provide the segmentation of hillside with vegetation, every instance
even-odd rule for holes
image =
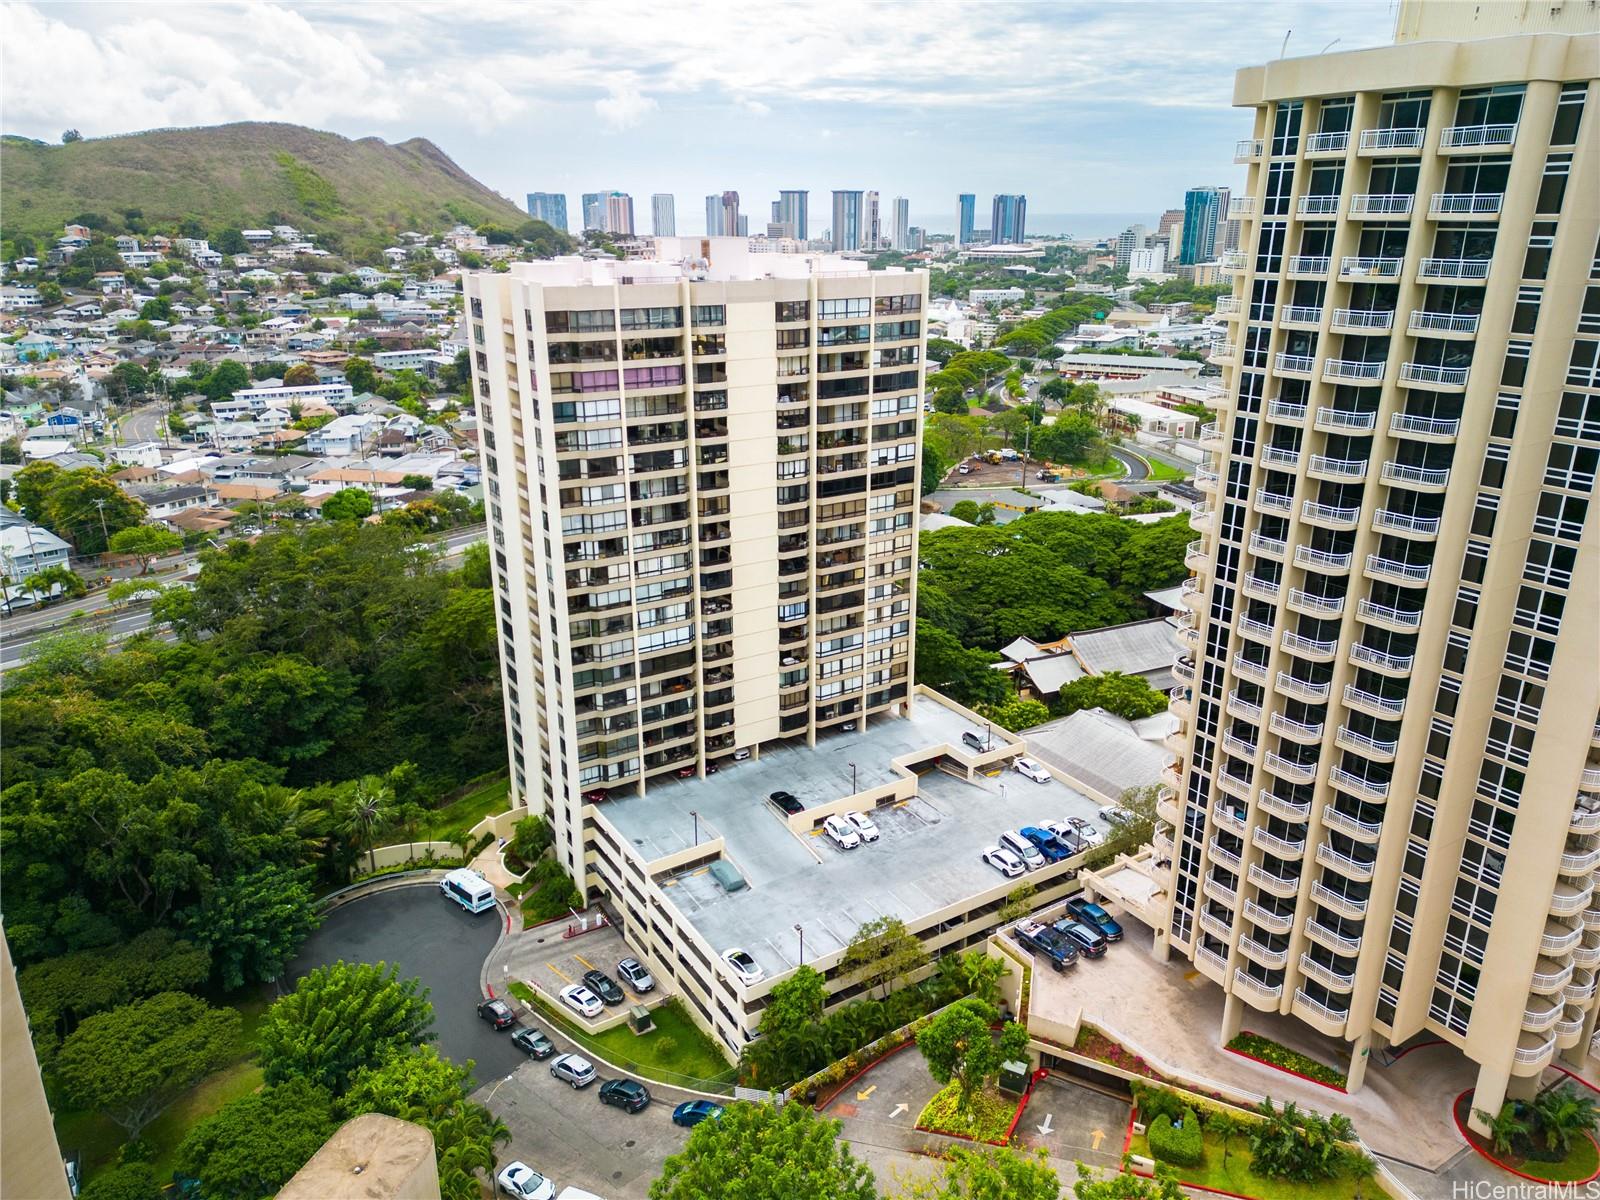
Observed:
[[[433,231],[452,224],[517,226],[528,219],[520,209],[470,176],[430,141],[418,137],[393,145],[374,137],[356,140],[291,124],[250,122],[208,127],[159,130],[55,145],[11,136],[0,139],[0,205],[6,236],[56,237],[65,223],[88,213],[102,216],[110,228],[178,229],[191,221],[205,231],[287,224],[318,233],[329,248],[355,251],[368,241],[384,246],[401,230]]]

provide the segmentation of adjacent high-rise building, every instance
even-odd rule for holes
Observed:
[[[809,236],[808,209],[809,192],[805,190],[781,190],[774,208],[773,221],[790,226],[790,236],[804,242]]]
[[[832,194],[832,217],[831,240],[834,251],[855,251],[860,249],[863,241],[863,191],[834,190]]]
[[[740,200],[738,191],[728,190],[721,193],[721,232],[726,236],[747,236],[748,228],[740,229]]]
[[[958,196],[955,242],[958,247],[969,246],[973,244],[975,225],[976,197],[971,193],[963,193]]]
[[[1254,131],[1236,150],[1249,182],[1230,210],[1242,223],[1241,247],[1223,264],[1235,277],[1219,419],[1200,434],[1213,457],[1195,476],[1210,501],[1195,512],[1175,699],[1181,757],[1165,777],[1153,855],[1172,864],[1169,944],[1226,991],[1224,1040],[1255,1010],[1288,1015],[1350,1045],[1353,1086],[1383,1045],[1440,1038],[1478,1066],[1472,1121],[1534,1091],[1555,1057],[1581,1063],[1595,1033],[1600,940],[1600,517],[1594,493],[1600,450],[1600,87],[1600,39],[1586,5],[1439,6],[1401,0],[1398,45],[1280,61],[1239,72],[1234,95],[1254,112]],[[1205,259],[1217,189],[1195,189],[1185,209],[1184,262]]]
[[[531,218],[546,222],[562,232],[568,232],[567,199],[566,194],[537,192],[527,194],[526,207]]]
[[[632,197],[625,193],[613,192],[606,195],[606,231],[613,234],[630,237],[634,235],[635,229]]]
[[[1228,189],[1219,187],[1201,187],[1188,190],[1185,195],[1179,262],[1185,264],[1208,262],[1215,258],[1218,226],[1226,218],[1227,204],[1225,199]]]
[[[671,194],[653,194],[651,199],[652,211],[652,233],[658,237],[675,236],[675,197]]]
[[[909,213],[909,199],[905,197],[895,197],[892,202],[891,247],[895,250],[902,252],[911,249]]]
[[[1184,215],[1183,208],[1165,210],[1159,219],[1156,235],[1157,240],[1170,240],[1174,234],[1181,234]]]
[[[869,189],[863,196],[863,214],[862,235],[860,249],[875,252],[880,248],[882,240],[882,229],[879,192]]]
[[[705,218],[706,236],[725,236],[722,224],[722,209],[721,196],[716,194],[705,196]]]
[[[1115,269],[1124,270],[1129,268],[1132,252],[1145,248],[1148,238],[1148,230],[1144,225],[1136,224],[1124,230],[1116,239],[1113,248]]]
[[[604,231],[606,227],[606,198],[610,193],[582,193],[581,201],[582,231]]]
[[[991,227],[991,242],[996,245],[1017,244],[1025,242],[1026,210],[1026,196],[1018,194],[998,194],[993,197]]]

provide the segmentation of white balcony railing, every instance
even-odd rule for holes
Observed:
[[[1401,412],[1393,414],[1390,424],[1390,433],[1396,435],[1410,434],[1425,437],[1453,438],[1459,433],[1460,419],[1423,417]]]
[[[1312,473],[1344,479],[1363,479],[1367,472],[1368,460],[1364,459],[1359,460],[1336,458],[1326,455],[1312,455],[1309,462],[1309,469]]]
[[[1435,193],[1431,195],[1429,210],[1431,216],[1476,215],[1494,215],[1501,211],[1505,194],[1497,193]]]
[[[1350,136],[1349,131],[1338,131],[1334,132],[1321,132],[1306,136],[1304,149],[1306,154],[1341,153],[1347,149]]]
[[[1352,559],[1351,552],[1336,552],[1320,549],[1304,544],[1296,545],[1294,559],[1295,565],[1337,571],[1349,570]]]
[[[1234,219],[1250,216],[1254,214],[1256,206],[1255,197],[1241,196],[1230,198],[1227,216]]]
[[[1261,157],[1264,151],[1264,139],[1241,139],[1236,143],[1234,158],[1236,162],[1248,162]]]
[[[1374,512],[1373,525],[1375,529],[1409,535],[1428,537],[1437,536],[1440,524],[1440,518],[1395,512],[1385,509],[1381,509]]]
[[[1309,611],[1325,617],[1340,616],[1345,606],[1345,598],[1341,596],[1332,596],[1318,595],[1296,588],[1291,590],[1288,601],[1291,607],[1304,611]]]
[[[1422,128],[1383,128],[1364,130],[1360,136],[1360,150],[1365,151],[1385,151],[1421,149],[1426,131]]]
[[[1321,408],[1317,413],[1314,426],[1321,431],[1346,431],[1371,432],[1376,426],[1376,413],[1367,411]],[[1358,364],[1364,366],[1369,364]]]
[[[1356,607],[1358,616],[1386,623],[1406,629],[1415,629],[1420,627],[1422,616],[1421,610],[1404,610],[1390,606],[1382,605],[1368,599],[1361,599]]]
[[[1247,877],[1250,882],[1279,897],[1293,896],[1297,891],[1299,884],[1298,877],[1280,876],[1258,864],[1253,864],[1248,868]]]
[[[1269,420],[1287,423],[1302,423],[1308,412],[1307,404],[1281,400],[1271,400],[1267,406],[1267,416]]]
[[[1293,511],[1293,498],[1282,494],[1267,492],[1261,492],[1256,495],[1256,505],[1259,510],[1277,513],[1288,513]]]
[[[1481,124],[1448,127],[1442,131],[1440,149],[1472,149],[1510,146],[1516,141],[1517,124]]]
[[[1317,682],[1301,678],[1286,671],[1279,671],[1276,678],[1276,686],[1281,692],[1312,703],[1324,702],[1330,694],[1330,684],[1326,682]]]
[[[1331,258],[1327,256],[1313,256],[1298,255],[1289,257],[1287,267],[1290,275],[1326,275],[1331,265]]]
[[[1353,683],[1345,685],[1343,697],[1346,704],[1354,706],[1364,706],[1369,710],[1375,710],[1389,717],[1399,718],[1403,713],[1407,702],[1405,697],[1385,697],[1361,688]]]
[[[1281,374],[1309,375],[1313,373],[1315,364],[1315,357],[1279,352],[1275,357],[1275,370]]]
[[[1350,210],[1352,215],[1403,215],[1411,213],[1415,197],[1410,194],[1358,194],[1353,196]]]
[[[1284,324],[1305,325],[1316,325],[1320,323],[1323,310],[1321,306],[1295,305],[1289,305],[1280,310],[1280,323]]]
[[[1388,256],[1344,256],[1340,263],[1340,275],[1350,277],[1392,279],[1400,278],[1404,262],[1403,258]]]
[[[1372,310],[1364,309],[1336,308],[1333,315],[1332,325],[1336,329],[1366,329],[1387,330],[1392,327],[1394,319],[1394,311],[1387,309]]]
[[[1469,374],[1469,368],[1407,362],[1401,365],[1401,379],[1402,383],[1433,385],[1455,388],[1466,386]]]
[[[1422,279],[1446,279],[1479,280],[1487,278],[1491,260],[1484,258],[1424,258],[1419,265],[1418,276]]]
[[[1382,379],[1385,365],[1383,361],[1364,361],[1333,359],[1326,359],[1324,363],[1323,378],[1329,380],[1364,380],[1377,381]]]
[[[1425,333],[1458,333],[1471,334],[1476,332],[1480,317],[1476,314],[1461,314],[1430,312],[1422,310],[1415,310],[1410,313],[1408,324],[1408,331],[1414,334]]]
[[[1414,654],[1395,654],[1357,642],[1350,647],[1350,657],[1353,661],[1398,674],[1408,673],[1413,667],[1415,658]]]
[[[1427,487],[1436,487],[1441,488],[1447,485],[1450,474],[1450,468],[1429,468],[1389,461],[1385,461],[1381,475],[1384,482],[1397,482]]]
[[[1359,521],[1360,511],[1359,507],[1343,507],[1327,505],[1307,500],[1302,503],[1302,516],[1313,523],[1321,522],[1326,525],[1342,528],[1353,527]]]
[[[1340,200],[1339,194],[1318,194],[1316,195],[1303,195],[1297,200],[1296,210],[1298,216],[1332,215],[1338,212]]]
[[[1376,553],[1371,553],[1366,557],[1365,566],[1367,573],[1386,578],[1403,580],[1408,583],[1426,583],[1431,573],[1431,563],[1413,563],[1392,559]]]

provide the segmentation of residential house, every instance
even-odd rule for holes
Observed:
[[[158,467],[162,461],[162,449],[159,443],[152,441],[112,446],[109,452],[112,460],[123,466],[136,466],[148,468]]]
[[[382,419],[374,414],[352,413],[335,419],[310,433],[305,444],[309,453],[327,456],[346,457],[361,453],[377,435],[383,425]]]
[[[9,509],[0,507],[0,571],[11,583],[19,583],[34,574],[51,566],[68,566],[71,548],[67,542]]]

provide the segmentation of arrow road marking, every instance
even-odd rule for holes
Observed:
[[[1047,1113],[1044,1121],[1036,1127],[1041,1135],[1049,1135],[1052,1131],[1051,1123],[1053,1118],[1053,1114]]]
[[[896,1118],[906,1111],[908,1107],[905,1103],[899,1103],[890,1114],[891,1120]]]
[[[875,1092],[877,1085],[873,1084],[863,1090],[856,1093],[858,1101],[863,1101],[869,1098]]]
[[[1096,1129],[1091,1132],[1091,1149],[1097,1151],[1105,1137],[1104,1130]]]

